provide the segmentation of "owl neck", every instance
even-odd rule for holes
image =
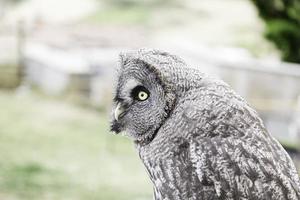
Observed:
[[[153,130],[151,129],[146,132],[145,135],[148,135],[142,139],[138,140],[135,140],[134,142],[136,146],[140,147],[148,145],[156,136],[161,126]]]
[[[171,97],[175,99],[170,99],[170,101],[172,101],[167,107],[166,105],[165,111],[165,115],[163,119],[160,124],[156,127],[153,127],[148,130],[143,134],[147,137],[145,137],[139,140],[135,140],[134,142],[138,147],[142,147],[147,145],[152,142],[157,135],[160,130],[164,125],[169,118],[172,113],[173,112],[175,108],[176,102],[175,96],[173,96]]]

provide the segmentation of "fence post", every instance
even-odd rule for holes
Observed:
[[[23,20],[19,20],[17,23],[17,59],[18,71],[18,75],[19,85],[20,85],[25,75],[24,64],[24,57],[23,53],[25,40],[25,31],[24,22]]]

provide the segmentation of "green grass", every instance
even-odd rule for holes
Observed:
[[[0,199],[6,200],[18,199],[31,200],[39,199],[71,200],[116,199],[121,200],[152,199],[152,191],[151,184],[146,173],[130,140],[124,137],[111,135],[108,131],[108,120],[105,114],[82,108],[55,100],[35,95],[17,95],[11,92],[0,92]]]
[[[86,22],[101,24],[120,24],[125,25],[123,24],[130,25],[143,24],[147,24],[147,22],[150,16],[150,11],[147,7],[137,6],[132,6],[134,7],[129,7],[125,8],[121,7],[108,7],[104,9],[101,9],[92,14],[85,19],[83,20]]]

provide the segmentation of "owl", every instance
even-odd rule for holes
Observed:
[[[203,73],[199,69],[189,67],[183,60],[176,56],[159,50],[142,49],[121,54],[116,84],[111,124],[111,130],[116,133],[124,132],[133,142],[154,186],[154,200],[213,200],[217,199],[226,200],[300,200],[300,181],[295,167],[291,159],[280,144],[268,133],[256,111],[249,106],[246,101],[232,90],[229,85],[222,81]]]

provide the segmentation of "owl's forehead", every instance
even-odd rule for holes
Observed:
[[[142,84],[141,82],[136,79],[132,78],[130,78],[126,80],[119,85],[120,89],[124,91],[124,90],[127,91],[125,90],[130,90],[135,87]]]
[[[137,86],[143,86],[147,88],[150,88],[155,81],[155,75],[148,69],[144,67],[133,64],[134,65],[124,67],[121,72],[119,76],[119,78],[117,86],[117,96],[124,99],[125,98],[129,95],[133,88]]]
[[[129,79],[125,79],[119,80],[116,90],[115,98],[117,102],[120,99],[126,100],[130,100],[130,95],[133,89],[134,88],[138,86],[143,84],[138,80],[133,78],[127,78]]]
[[[149,77],[155,76],[154,75],[148,67],[143,63],[129,63],[129,64],[122,66],[121,71],[119,78],[119,81],[122,82],[127,82],[129,78],[130,79],[134,79],[139,81],[142,82]]]

